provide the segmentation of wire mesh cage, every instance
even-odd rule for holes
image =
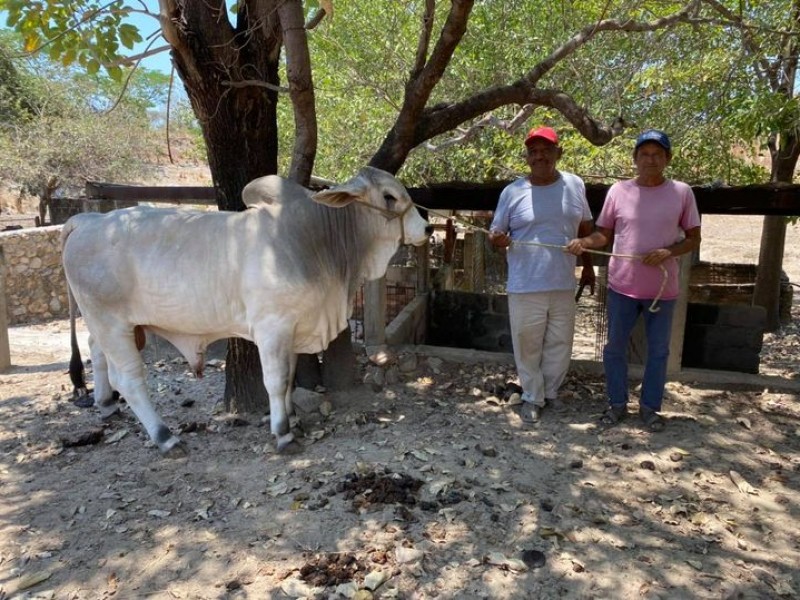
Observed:
[[[385,278],[386,304],[386,325],[392,322],[409,303],[414,299],[418,285],[417,253],[415,248],[411,246],[401,246],[390,261]],[[352,341],[364,341],[364,286],[362,285],[357,292],[354,299],[353,312],[350,320],[351,336]]]

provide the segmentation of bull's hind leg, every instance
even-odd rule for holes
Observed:
[[[289,415],[293,410],[291,402],[291,390],[292,376],[294,372],[295,356],[291,350],[292,344],[291,333],[270,328],[269,334],[259,339],[258,346],[265,387],[269,396],[271,431],[275,435],[277,450],[282,453],[290,453],[299,452],[302,448],[290,430]]]
[[[136,347],[132,330],[128,329],[125,333],[118,333],[104,345],[109,363],[110,384],[122,395],[151,438],[158,446],[162,454],[178,455],[186,452],[179,438],[172,433],[159,416],[151,402],[147,390],[144,363]]]
[[[94,386],[94,401],[100,412],[102,419],[107,419],[120,410],[117,400],[114,396],[109,377],[109,366],[105,355],[92,336],[89,336],[89,343],[92,362]]]

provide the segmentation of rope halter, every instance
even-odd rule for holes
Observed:
[[[389,221],[399,218],[400,226],[400,244],[408,244],[405,240],[405,235],[404,222],[405,216],[411,209],[415,207],[414,203],[410,201],[406,207],[406,208],[399,212],[376,206],[366,202],[356,201],[360,205],[374,210],[384,215],[388,222]]]

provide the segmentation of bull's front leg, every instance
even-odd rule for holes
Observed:
[[[290,332],[271,328],[268,333],[257,342],[263,374],[264,385],[269,396],[271,432],[275,435],[277,451],[283,453],[295,453],[301,451],[302,447],[295,439],[290,429],[289,415],[293,412],[293,406],[291,400],[292,379],[296,362],[296,356],[291,350],[293,342]]]

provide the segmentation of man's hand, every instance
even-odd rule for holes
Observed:
[[[584,238],[578,238],[570,240],[565,247],[565,251],[577,256],[579,256],[583,253],[587,246],[584,243]]]
[[[648,265],[653,266],[657,266],[673,256],[671,251],[665,248],[658,248],[660,249],[655,249],[642,256],[642,263]]]
[[[499,248],[506,248],[511,245],[511,240],[510,236],[503,232],[495,230],[489,233],[489,240],[492,245]]]

